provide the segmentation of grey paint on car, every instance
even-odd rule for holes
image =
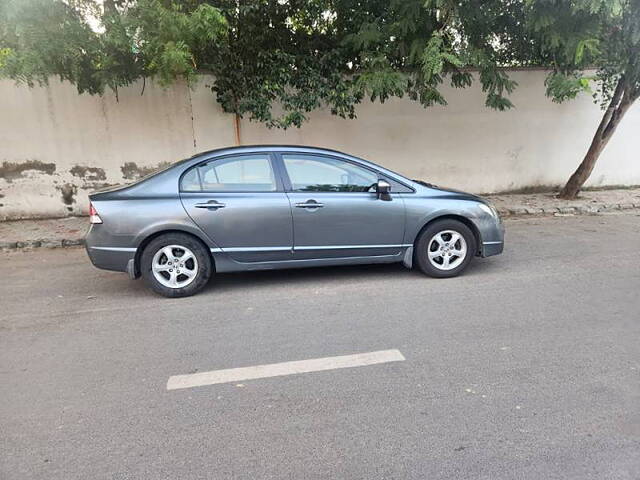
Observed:
[[[274,145],[225,148],[196,155],[132,185],[91,194],[89,199],[103,223],[91,225],[86,237],[86,249],[95,267],[126,272],[135,277],[139,275],[141,252],[150,240],[165,232],[182,232],[197,238],[211,253],[216,272],[349,264],[403,262],[410,267],[414,243],[425,226],[436,219],[452,218],[464,223],[474,234],[477,244],[476,255],[485,256],[500,254],[503,248],[504,230],[495,210],[483,199],[467,193],[444,189],[409,179],[373,163],[337,151],[308,147]],[[391,193],[382,196],[374,191],[318,191],[293,188],[283,157],[304,159],[308,156],[346,162],[355,170],[354,177],[378,178],[392,185]],[[268,158],[272,169],[270,184],[260,184],[258,188],[265,191],[192,191],[181,189],[181,178],[198,167],[198,176],[210,165],[216,168],[216,161],[250,155]]]

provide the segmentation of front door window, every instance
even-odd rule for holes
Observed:
[[[348,162],[328,157],[284,154],[283,158],[292,186],[292,190],[296,192],[370,192],[379,179],[377,173]]]

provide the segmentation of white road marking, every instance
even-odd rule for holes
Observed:
[[[232,382],[239,382],[248,380],[337,369],[357,367],[392,362],[404,361],[406,359],[398,349],[392,349],[358,354],[320,358],[246,367],[219,370],[172,376],[167,381],[167,390],[172,390],[197,387],[201,386]]]

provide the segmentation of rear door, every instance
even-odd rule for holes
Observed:
[[[288,260],[292,258],[293,232],[291,209],[280,178],[276,173],[272,156],[268,153],[238,154],[215,158],[204,162],[188,170],[181,179],[180,192],[182,202],[188,214],[222,251],[230,255],[235,261],[246,262]]]
[[[385,200],[378,197],[375,187],[379,179],[385,179],[380,173],[356,163],[328,155],[300,153],[282,153],[280,157],[285,171],[285,180],[294,222],[294,258],[301,259],[394,255],[401,251],[404,234],[405,220],[404,202],[400,195],[392,193]]]

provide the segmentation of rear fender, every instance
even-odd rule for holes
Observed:
[[[153,239],[162,234],[172,232],[179,232],[192,235],[202,242],[203,246],[207,249],[210,254],[212,249],[218,249],[217,245],[211,241],[207,235],[194,225],[185,222],[185,223],[160,224],[152,225],[139,234],[136,240],[137,249],[132,264],[127,266],[127,271],[132,278],[138,278],[140,275],[140,260],[145,247]],[[215,259],[211,257],[215,269]]]
[[[182,232],[190,234],[196,237],[204,243],[209,249],[218,247],[202,230],[200,230],[193,222],[184,222],[180,222],[164,223],[158,222],[147,227],[138,233],[134,240],[134,242],[138,249],[142,246],[151,238],[165,232],[174,231]]]

